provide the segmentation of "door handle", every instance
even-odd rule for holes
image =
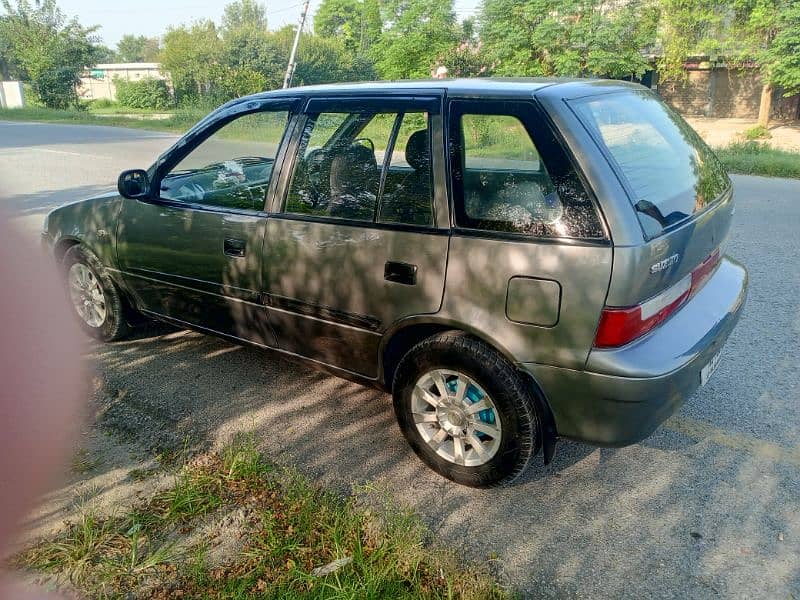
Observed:
[[[384,279],[388,281],[408,285],[416,285],[418,265],[401,262],[386,261],[384,271]]]
[[[245,240],[230,238],[224,238],[223,248],[224,254],[233,257],[244,257],[246,252],[246,242]]]

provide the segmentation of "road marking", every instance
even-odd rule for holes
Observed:
[[[663,424],[665,428],[699,440],[706,439],[716,444],[747,453],[762,459],[800,467],[800,447],[789,448],[744,434],[726,431],[709,424],[689,418],[673,416]]]
[[[100,155],[81,153],[43,148],[31,148],[34,150],[38,150],[42,152],[75,156],[108,159],[112,158],[111,157]]]

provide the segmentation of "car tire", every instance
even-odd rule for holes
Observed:
[[[497,351],[481,341],[459,332],[447,332],[427,339],[414,346],[403,358],[397,368],[393,386],[393,403],[400,429],[417,455],[433,470],[456,483],[473,487],[507,486],[522,475],[541,446],[542,421],[532,387],[518,371]],[[441,393],[442,384],[447,388]]]
[[[96,339],[108,342],[121,339],[129,333],[129,327],[125,315],[125,305],[118,289],[96,256],[82,245],[76,245],[69,249],[63,258],[62,265],[67,297],[74,314],[83,330],[90,336]]]

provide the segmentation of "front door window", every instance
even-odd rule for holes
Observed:
[[[160,197],[164,199],[236,210],[263,210],[265,198],[278,149],[287,125],[288,112],[284,110],[246,114],[228,123],[211,135],[186,156],[163,177],[160,187]]]

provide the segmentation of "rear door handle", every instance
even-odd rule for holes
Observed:
[[[416,285],[418,265],[401,262],[386,261],[384,271],[384,279],[388,281],[408,285]]]
[[[245,240],[230,238],[225,238],[224,240],[223,249],[225,254],[232,257],[244,257],[246,252],[246,242]]]

